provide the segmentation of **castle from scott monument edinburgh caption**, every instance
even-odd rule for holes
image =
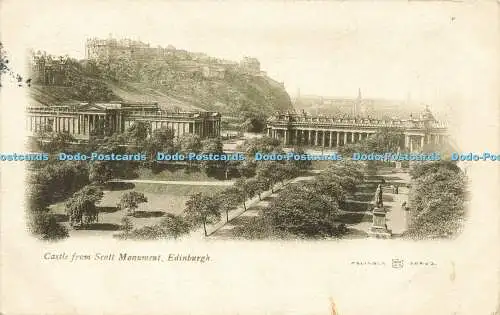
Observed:
[[[322,240],[362,238],[440,239],[457,237],[466,222],[466,168],[450,158],[459,149],[449,129],[448,116],[433,111],[434,105],[413,100],[397,100],[365,97],[360,87],[352,98],[301,94],[300,89],[291,97],[286,88],[287,83],[272,78],[258,58],[247,56],[235,61],[168,46],[154,46],[139,40],[110,38],[90,38],[85,41],[85,57],[59,56],[36,50],[29,53],[30,77],[25,119],[29,152],[21,156],[28,163],[27,222],[30,233],[39,238],[54,241],[77,235],[98,235],[104,238],[136,239],[176,239],[191,238],[264,240],[310,239]]]

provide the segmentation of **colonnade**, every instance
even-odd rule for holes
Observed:
[[[31,132],[45,131],[52,132],[67,132],[74,135],[89,135],[100,122],[115,124],[107,118],[105,114],[80,114],[78,115],[63,115],[59,116],[47,115],[28,115],[26,121],[26,131]]]
[[[327,129],[296,129],[274,128],[267,128],[267,135],[272,138],[281,140],[284,145],[297,145],[316,146],[326,148],[331,148],[343,146],[347,144],[354,143],[361,141],[376,133],[376,130],[359,130],[335,129],[331,130]],[[442,144],[447,142],[447,135],[440,133],[427,133],[423,132],[403,132],[404,136],[404,147],[412,151],[423,148],[424,144]]]
[[[418,148],[423,148],[425,144],[443,144],[448,142],[448,136],[444,134],[440,134],[436,133],[437,134],[427,133],[429,134],[421,133],[405,133],[405,141],[404,146],[412,151]]]
[[[101,125],[108,127],[111,132],[123,132],[137,121],[143,121],[150,124],[152,131],[164,127],[173,128],[176,138],[186,134],[198,134],[201,138],[210,137],[219,137],[221,128],[220,119],[211,119],[175,120],[171,118],[157,119],[150,119],[137,117],[129,118],[124,118],[119,114],[116,115],[103,113],[95,114],[87,114],[77,113],[71,114],[66,113],[58,115],[40,114],[28,114],[26,117],[26,130],[31,133],[35,133],[40,131],[55,132],[67,132],[78,138],[87,138],[96,127]]]
[[[151,132],[161,128],[169,128],[173,130],[176,137],[179,137],[185,134],[194,134],[198,135],[202,138],[209,137],[219,137],[221,128],[220,120],[216,120],[186,121],[162,120],[142,120],[151,124]],[[129,128],[137,120],[129,119],[131,120],[126,119],[125,122],[125,130]]]
[[[293,130],[283,129],[277,129],[267,128],[267,135],[273,138],[282,140],[285,145],[306,145],[326,147],[338,147],[346,144],[353,143],[366,139],[370,134],[374,134],[376,131],[346,130],[334,130],[312,129],[297,129]]]

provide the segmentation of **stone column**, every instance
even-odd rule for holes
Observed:
[[[325,131],[322,131],[322,147],[325,147],[326,133]]]
[[[338,131],[336,131],[336,147],[339,147],[340,145],[340,132]]]
[[[319,131],[315,130],[315,146],[318,146],[318,132]]]
[[[421,137],[420,142],[420,148],[422,149],[424,147],[424,143],[425,135]]]
[[[344,132],[344,141],[343,145],[345,146],[347,143],[347,132]]]
[[[409,138],[409,142],[410,152],[413,152],[413,140],[411,136]]]
[[[333,145],[333,131],[330,131],[329,142],[329,147],[331,148]]]
[[[267,136],[270,137],[271,137],[271,128],[267,128]]]
[[[351,134],[351,142],[354,143],[355,141],[355,134],[353,131]]]
[[[312,135],[311,130],[308,130],[308,140],[307,144],[310,145],[311,145],[312,141]]]
[[[287,131],[285,128],[284,133],[284,145],[287,145],[288,143],[288,136],[289,136]]]
[[[360,132],[358,137],[358,141],[361,141],[362,139],[362,133]]]

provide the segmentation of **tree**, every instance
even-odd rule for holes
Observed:
[[[241,169],[242,161],[236,160],[227,160],[229,161],[225,161],[225,179],[228,180],[229,178],[229,174],[233,173],[234,172],[239,172]],[[239,175],[242,176],[241,172]]]
[[[74,142],[75,140],[73,136],[67,132],[57,132],[49,135],[49,139],[48,143],[44,143],[43,145],[43,149],[49,153],[57,153],[68,149],[71,142]]]
[[[442,160],[440,161],[424,162],[416,164],[410,169],[410,175],[412,179],[416,179],[431,173],[436,173],[445,169],[451,170],[456,173],[460,173],[461,171],[459,167],[457,166],[455,162],[451,161]]]
[[[413,238],[447,238],[456,235],[461,229],[465,215],[466,179],[462,171],[452,163],[444,161],[430,162],[418,166],[413,169],[411,190],[409,196],[409,221],[407,235]]]
[[[253,189],[258,196],[260,201],[261,200],[261,194],[267,190],[269,189],[269,184],[267,180],[258,176],[248,179],[248,185],[249,187],[253,187]]]
[[[186,218],[192,222],[193,226],[203,225],[204,231],[204,235],[208,236],[207,232],[206,225],[215,223],[219,221],[221,216],[220,207],[220,202],[215,196],[205,195],[201,193],[197,193],[192,195],[186,203],[186,207],[184,211]]]
[[[191,226],[189,222],[181,216],[169,213],[160,223],[159,226],[162,231],[162,235],[165,237],[170,237],[176,239],[184,235],[189,233]]]
[[[266,136],[263,137],[250,139],[251,140],[246,140],[244,144],[239,149],[240,151],[244,151],[247,156],[255,156],[256,152],[265,153],[278,153],[282,152],[280,140],[276,139]]]
[[[274,193],[274,185],[278,182],[284,180],[284,176],[283,169],[280,162],[274,161],[263,161],[258,164],[256,171],[256,176],[267,182],[267,186],[271,188],[272,193]]]
[[[224,154],[222,142],[220,138],[214,138],[210,139],[202,141],[202,154],[208,154],[206,155],[213,154]],[[201,163],[202,168],[205,169],[207,174],[213,173],[216,169],[222,169],[224,166],[224,161],[208,160],[207,161],[203,160]]]
[[[327,175],[319,174],[310,184],[317,193],[321,195],[325,195],[331,197],[335,199],[339,205],[343,205],[346,199],[346,195],[345,191],[339,182],[335,181]]]
[[[132,168],[135,164],[130,161],[108,161],[104,160],[102,161],[96,160],[89,163],[90,167],[89,176],[90,181],[99,184],[103,184],[114,177],[118,177],[127,174],[131,173]],[[126,141],[126,136],[122,134],[115,134],[105,138],[103,142],[96,147],[93,151],[99,154],[127,154]]]
[[[120,209],[127,209],[130,214],[134,215],[137,208],[138,208],[139,204],[144,203],[148,201],[147,197],[142,193],[140,193],[135,191],[131,191],[123,194],[116,206]]]
[[[28,179],[29,187],[27,197],[27,201],[30,209],[42,209],[55,202],[65,199],[89,183],[88,167],[86,163],[82,163],[75,161],[57,161],[59,162],[44,165],[28,174]]]
[[[113,172],[112,165],[110,165],[110,161],[93,161],[90,163],[89,172],[89,178],[90,182],[97,184],[103,184],[113,178]]]
[[[217,197],[221,204],[221,211],[224,211],[226,214],[226,222],[230,221],[229,220],[229,211],[235,208],[242,200],[242,195],[240,191],[237,187],[229,187],[219,193]]]
[[[347,161],[333,163],[320,175],[326,180],[333,181],[338,183],[344,190],[346,192],[353,194],[356,190],[357,185],[361,183],[364,177],[362,172],[360,171],[359,164],[354,163],[356,162],[345,160]]]
[[[88,185],[83,188],[75,193],[66,203],[66,211],[68,215],[71,226],[82,225],[87,225],[94,222],[98,221],[98,210],[95,204],[100,201],[103,196],[103,192],[98,188],[92,185]]]
[[[142,149],[149,134],[151,128],[149,124],[145,122],[141,121],[136,121],[127,129],[126,133],[127,137],[135,144],[136,149]]]
[[[307,170],[311,168],[312,166],[312,161],[310,160],[293,160],[292,162],[298,170]],[[303,147],[299,146],[298,146],[296,147],[295,147],[293,152],[298,155],[301,155],[306,154],[306,153]]]
[[[132,231],[134,227],[132,222],[130,218],[126,216],[124,216],[121,220],[121,228],[124,232],[126,236],[127,235]]]
[[[290,179],[294,178],[299,175],[299,169],[294,163],[290,161],[286,161],[285,163],[278,163],[277,166],[277,177],[282,184],[284,184],[284,181]]]
[[[294,185],[290,185],[286,194],[280,194],[263,212],[263,216],[275,229],[287,232],[302,237],[312,237],[334,235],[336,231],[334,221],[338,212],[338,204],[329,198],[325,198],[309,186]]]
[[[148,164],[153,168],[157,166],[156,156],[158,152],[169,154],[174,154],[177,150],[176,146],[174,142],[175,137],[175,133],[173,129],[165,127],[163,127],[154,130],[149,138],[145,142],[144,148],[148,153],[150,158]]]
[[[183,136],[179,138],[179,143],[178,147],[180,147],[180,151],[184,154],[186,155],[190,153],[194,153],[196,154],[200,153],[203,148],[203,146],[201,140],[199,136],[194,134],[184,134]],[[192,166],[192,160],[188,161],[190,167],[191,166]]]
[[[246,204],[246,200],[253,197],[256,193],[255,186],[252,186],[248,179],[244,178],[240,178],[235,182],[234,187],[237,188],[241,196],[242,197],[240,197],[243,202],[244,210],[246,211],[247,209]]]
[[[29,231],[43,240],[57,240],[65,238],[69,236],[67,229],[63,225],[59,224],[54,216],[46,211],[29,211],[28,223],[29,223],[28,227]]]
[[[13,79],[16,81],[18,86],[22,87],[23,85],[23,78],[19,73],[15,73],[9,66],[9,60],[7,56],[7,54],[2,43],[0,41],[0,77],[5,76],[3,75],[7,74]],[[27,79],[26,83],[29,88],[31,85],[31,79]],[[0,82],[0,87],[2,87],[2,82]]]
[[[199,136],[194,134],[183,134],[179,139],[179,143],[180,151],[185,154],[190,153],[200,153],[203,148],[203,146],[201,140]],[[217,147],[217,144],[215,144],[214,147]]]

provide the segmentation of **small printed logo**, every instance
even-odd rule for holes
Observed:
[[[394,268],[398,269],[403,268],[404,264],[404,260],[400,259],[392,259],[392,268]]]

